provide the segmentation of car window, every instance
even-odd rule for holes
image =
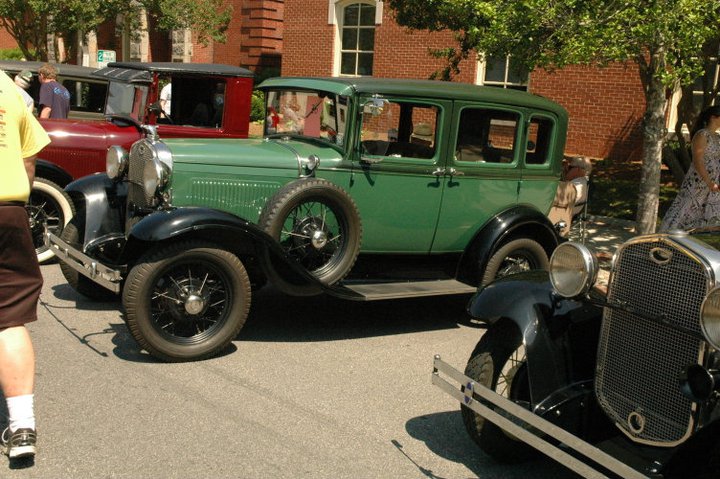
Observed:
[[[459,120],[456,144],[456,157],[457,161],[498,164],[514,162],[516,157],[516,142],[518,126],[520,122],[520,115],[516,112],[483,108],[467,107],[461,111]]]
[[[285,135],[319,139],[323,141],[342,146],[344,142],[347,121],[346,114],[349,98],[323,91],[286,90],[279,91],[268,91],[266,96],[265,127],[265,135],[272,135],[280,134]]]
[[[107,89],[107,85],[103,83],[97,83],[71,79],[65,79],[61,82],[69,92],[71,96],[70,101],[70,106],[71,110],[80,111],[102,113],[105,103]]]
[[[108,98],[105,109],[105,114],[127,115],[139,121],[143,121],[144,109],[144,105],[147,99],[148,87],[144,85],[137,85],[118,82],[110,82],[108,90]]]
[[[538,116],[533,116],[530,121],[527,138],[528,138],[525,162],[529,165],[543,165],[549,163],[549,154],[551,146],[551,141],[553,137],[554,123],[550,118]]]
[[[437,145],[437,128],[441,110],[438,106],[412,102],[391,101],[380,110],[376,110],[375,114],[363,113],[361,136],[362,154],[400,158],[412,158],[429,159],[435,156]]]

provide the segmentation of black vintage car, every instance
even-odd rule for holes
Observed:
[[[433,382],[461,402],[462,417],[468,433],[483,451],[502,463],[527,459],[542,451],[585,477],[720,478],[720,230],[707,230],[638,236],[621,245],[614,255],[606,291],[594,286],[598,271],[597,260],[584,245],[570,242],[560,245],[553,254],[549,272],[537,271],[504,277],[479,291],[469,303],[470,314],[488,325],[472,353],[463,375],[435,356]]]

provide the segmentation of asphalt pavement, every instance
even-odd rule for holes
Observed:
[[[468,296],[357,303],[326,297],[292,298],[266,287],[255,295],[248,323],[226,353],[214,359],[184,364],[165,364],[140,351],[125,327],[119,302],[96,303],[79,296],[65,282],[57,264],[41,266],[45,280],[37,322],[29,324],[37,355],[36,402],[40,450],[34,464],[17,464],[0,457],[0,478],[288,478],[395,478],[568,479],[576,476],[551,460],[511,466],[497,464],[478,450],[464,430],[457,402],[430,383],[434,353],[461,370],[483,331],[464,313]],[[623,226],[597,217],[588,222],[588,244],[597,251],[611,250],[631,232]],[[6,414],[0,395],[0,419]]]

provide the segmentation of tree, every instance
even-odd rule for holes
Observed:
[[[669,90],[679,85],[687,85],[702,73],[701,49],[716,33],[720,24],[720,0],[527,0],[517,1],[495,0],[389,0],[389,6],[395,13],[398,24],[414,29],[436,31],[448,29],[457,33],[459,48],[446,51],[452,69],[473,50],[482,56],[512,56],[515,62],[530,70],[537,68],[552,70],[575,64],[604,66],[612,62],[634,62],[638,67],[647,106],[643,118],[643,155],[636,221],[638,234],[656,231],[662,151],[665,137],[665,109]]]
[[[0,0],[0,26],[4,27],[16,41],[27,59],[38,60],[47,60],[49,52],[47,42],[48,35],[54,35],[70,41],[78,36],[96,30],[102,23],[122,17],[125,25],[136,31],[140,26],[139,17],[145,13],[156,18],[158,27],[163,30],[191,28],[202,43],[210,40],[225,41],[225,33],[231,17],[231,7],[225,6],[223,0],[25,0]]]

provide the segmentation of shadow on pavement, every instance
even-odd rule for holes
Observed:
[[[470,296],[465,295],[368,302],[358,302],[342,300],[325,295],[310,297],[298,297],[288,296],[270,287],[265,287],[254,294],[252,308],[246,324],[237,339],[243,341],[284,341],[289,342],[326,341],[390,335],[423,331],[457,328],[459,324],[472,325],[465,309]]]
[[[544,456],[536,460],[519,464],[499,464],[480,450],[465,431],[458,404],[457,410],[416,417],[406,422],[406,429],[410,436],[425,443],[429,450],[438,456],[452,462],[463,464],[479,478],[486,479],[524,479],[530,477],[560,479],[574,479],[579,477],[571,471],[554,461]],[[439,478],[431,472],[423,469],[420,464],[416,464],[426,477]],[[396,447],[402,447],[397,441],[393,441]],[[413,459],[408,456],[409,461]]]

